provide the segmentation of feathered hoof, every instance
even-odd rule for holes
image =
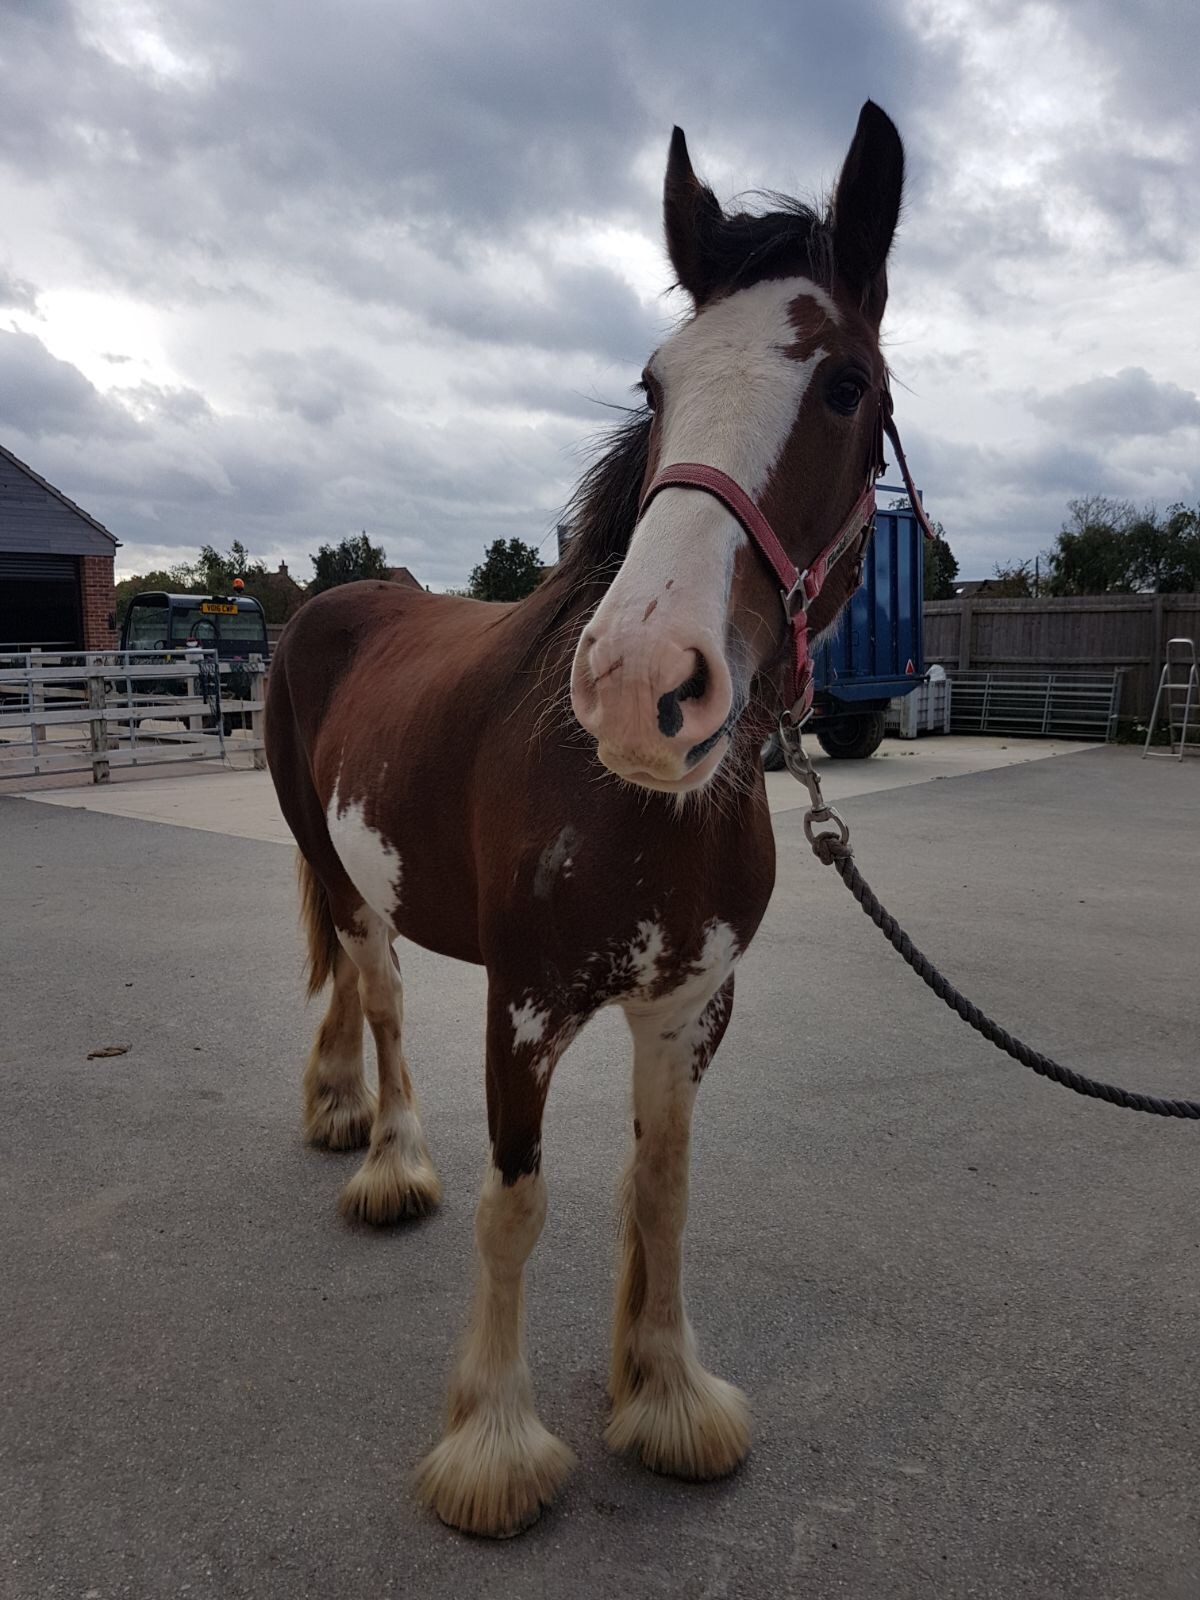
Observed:
[[[650,1470],[690,1480],[708,1480],[730,1474],[746,1457],[750,1441],[749,1405],[742,1391],[691,1362],[682,1367],[644,1373],[634,1390],[616,1403],[605,1433],[606,1442],[616,1452],[637,1454]]]
[[[306,1140],[314,1146],[334,1151],[362,1148],[368,1144],[375,1113],[375,1101],[364,1086],[350,1090],[320,1085],[305,1096],[304,1115]]]
[[[371,1151],[346,1185],[339,1202],[340,1211],[349,1221],[381,1226],[422,1218],[436,1209],[442,1198],[441,1184],[426,1153],[406,1154],[396,1142],[389,1142]]]
[[[419,1466],[414,1483],[419,1497],[444,1523],[464,1533],[495,1538],[511,1538],[531,1526],[551,1501],[575,1463],[574,1453],[540,1423],[535,1414],[482,1404],[449,1432]]]

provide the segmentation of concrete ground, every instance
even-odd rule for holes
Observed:
[[[355,1159],[308,1151],[298,1137],[298,1079],[317,1013],[301,1006],[291,851],[240,831],[231,803],[218,831],[12,798],[0,799],[5,1003],[0,1009],[0,1595],[6,1600],[413,1596],[1035,1597],[1040,1600],[1193,1600],[1200,1594],[1199,1127],[1119,1112],[1047,1086],[976,1039],[917,982],[803,843],[799,811],[779,812],[779,885],[764,928],[740,971],[736,1016],[699,1101],[688,1253],[689,1304],[709,1363],[751,1394],[756,1446],[734,1479],[705,1487],[659,1479],[607,1453],[601,1441],[616,1177],[626,1145],[628,1062],[620,1018],[604,1015],[578,1041],[556,1075],[544,1145],[552,1212],[529,1275],[530,1346],[543,1418],[581,1457],[559,1504],[523,1539],[499,1546],[454,1536],[414,1507],[405,1478],[439,1430],[444,1378],[467,1302],[473,1202],[484,1157],[481,973],[404,947],[409,1053],[448,1198],[431,1222],[382,1235],[348,1229],[334,1204]],[[845,807],[864,874],[921,945],[1014,1032],[1089,1073],[1170,1094],[1200,1097],[1200,768],[1100,748],[850,796]],[[128,1054],[88,1061],[88,1052],[120,1043]]]
[[[280,813],[268,774],[247,769],[234,772],[197,764],[187,772],[179,765],[158,776],[123,782],[132,774],[114,772],[115,782],[98,786],[83,776],[65,786],[48,779],[8,790],[49,803],[151,821],[167,822],[240,837],[291,843],[291,836]],[[888,738],[869,761],[829,760],[811,737],[806,745],[821,774],[827,799],[834,800],[1036,761],[1093,747],[1067,741],[1019,739],[996,736],[926,737],[910,741]],[[806,807],[807,792],[788,772],[767,773],[768,798],[773,814]]]

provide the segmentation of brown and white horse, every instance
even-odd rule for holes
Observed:
[[[447,1523],[478,1534],[508,1535],[532,1521],[557,1490],[574,1457],[539,1421],[523,1344],[523,1271],[547,1213],[540,1126],[556,1061],[599,1007],[620,1005],[633,1035],[633,1131],[612,1350],[610,1444],[661,1471],[699,1480],[730,1472],[749,1448],[746,1398],[702,1366],[680,1290],[693,1099],[732,1013],[735,966],[756,932],[774,884],[774,843],[757,751],[777,711],[793,644],[776,580],[724,499],[683,484],[645,492],[677,463],[700,463],[749,496],[800,571],[825,551],[875,475],[877,423],[887,377],[879,346],[888,256],[902,195],[903,149],[891,120],[868,101],[827,212],[779,201],[767,214],[726,213],[693,172],[681,131],[672,138],[664,193],[669,259],[695,310],[651,357],[642,377],[646,398],[583,480],[573,506],[574,537],[562,562],[526,601],[498,606],[372,582],[331,590],[307,604],[285,630],[270,672],[266,751],[282,808],[299,846],[311,994],[332,979],[332,996],[303,1076],[306,1136],[326,1148],[368,1147],[341,1200],[348,1217],[379,1225],[425,1214],[441,1197],[402,1049],[402,981],[391,943],[397,936],[487,968],[486,1087],[491,1154],[475,1219],[479,1267],[468,1333],[451,1380],[446,1434],[419,1469],[419,1491]],[[832,566],[808,616],[814,634],[832,626],[857,580],[854,559]],[[378,1097],[364,1083],[363,1016],[378,1052]],[[869,535],[858,518],[852,556]]]

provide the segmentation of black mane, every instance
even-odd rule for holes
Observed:
[[[605,437],[603,451],[583,475],[566,509],[566,519],[571,535],[561,563],[577,582],[590,572],[611,578],[627,550],[638,513],[640,492],[647,465],[652,413],[644,405],[631,410]]]
[[[773,209],[759,212],[741,211],[723,216],[721,223],[705,240],[705,267],[726,292],[772,278],[804,275],[826,290],[833,288],[833,225],[831,207],[820,211],[806,203],[778,193],[766,192],[758,196]]]

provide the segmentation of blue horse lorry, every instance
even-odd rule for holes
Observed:
[[[832,636],[824,641],[814,655],[815,694],[811,730],[828,756],[840,758],[864,758],[874,753],[883,739],[887,702],[914,691],[923,680],[923,534],[906,498],[903,503],[877,512],[875,532],[865,559],[863,580]],[[776,734],[764,748],[764,763],[773,770],[784,765]]]

